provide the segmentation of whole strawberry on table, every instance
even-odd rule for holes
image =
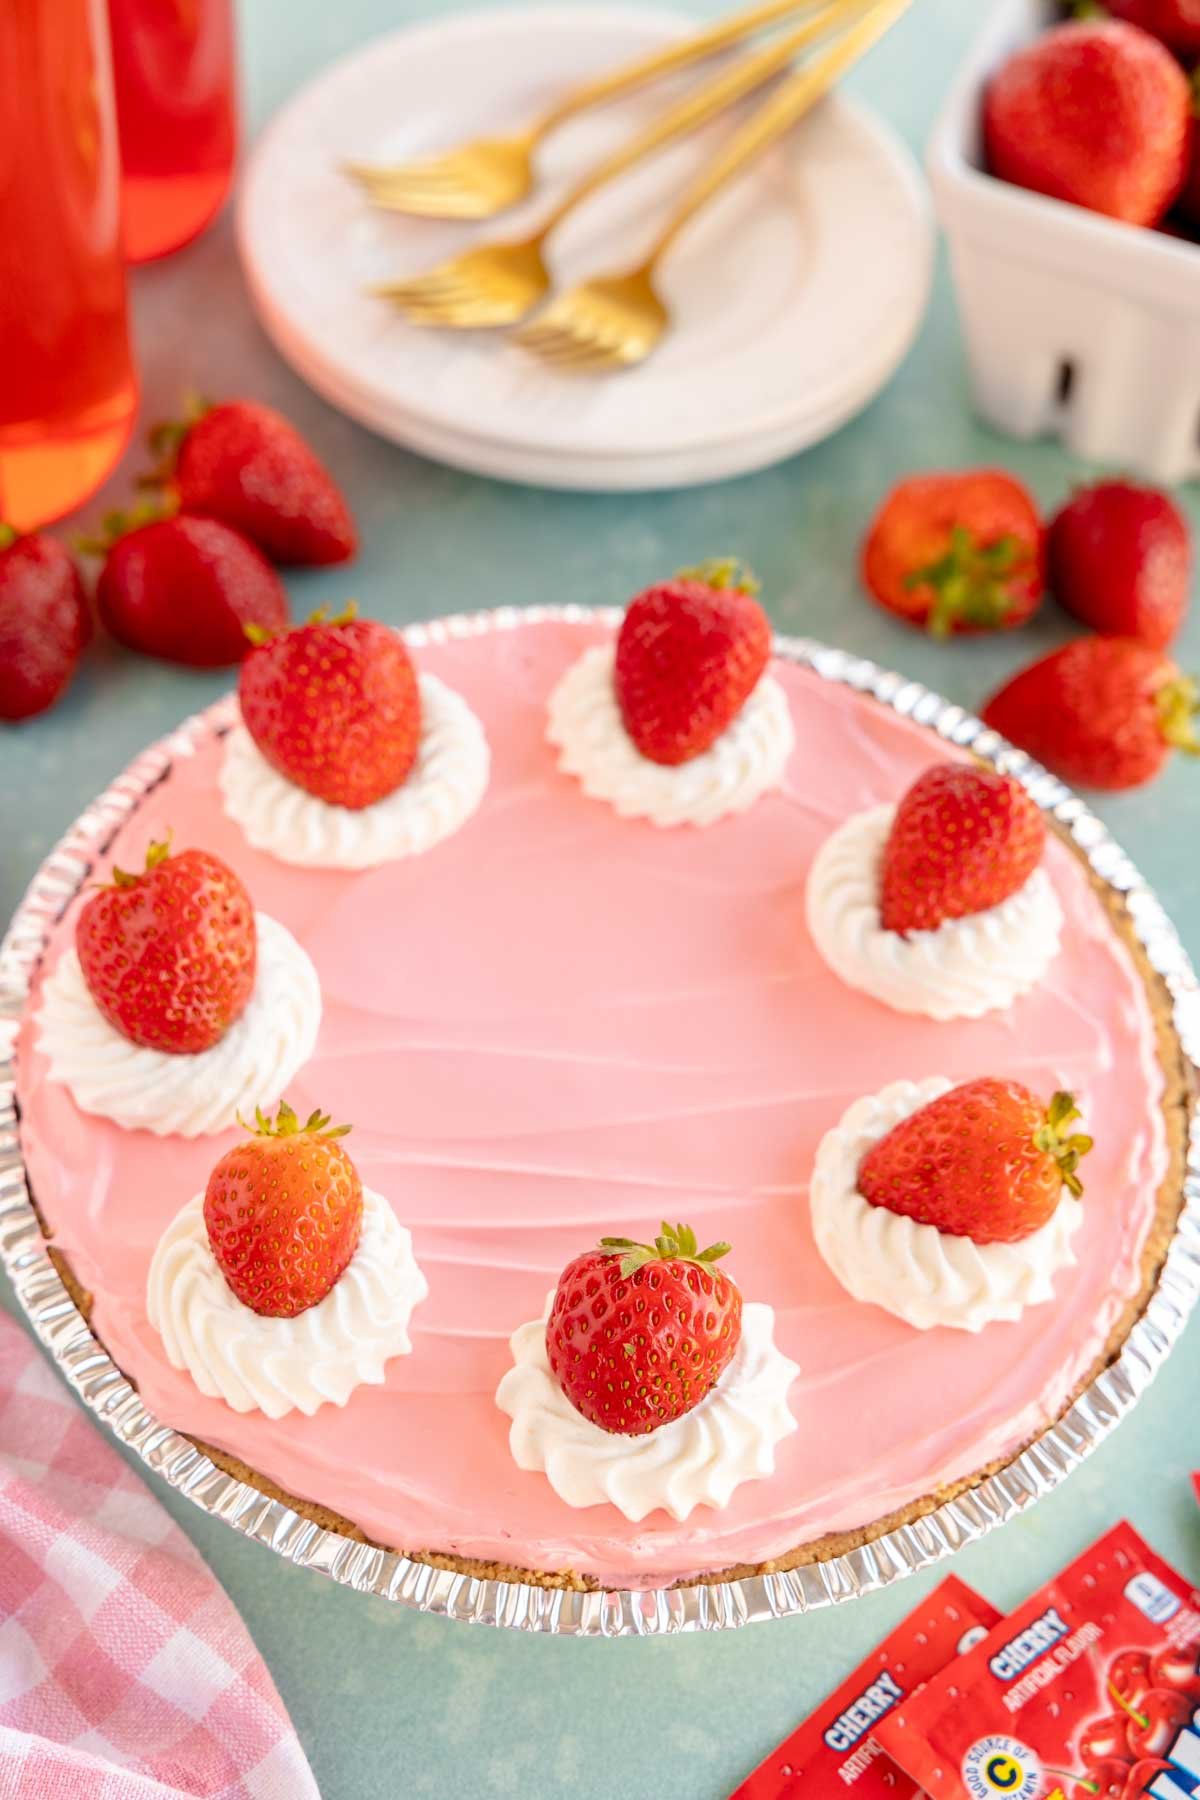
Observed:
[[[161,463],[146,483],[161,490],[157,498],[106,517],[100,534],[81,540],[81,547],[105,558],[96,589],[101,620],[117,640],[141,653],[194,666],[226,666],[240,661],[248,649],[247,631],[277,632],[289,621],[288,599],[273,564],[324,565],[347,561],[357,550],[357,535],[347,503],[330,474],[295,428],[270,408],[245,400],[209,407],[194,402],[182,423],[157,426],[150,436]]]
[[[1173,749],[1200,752],[1200,691],[1166,652],[1188,616],[1193,561],[1190,530],[1169,494],[1119,477],[1076,489],[1044,531],[1034,498],[1007,474],[989,469],[911,475],[898,482],[883,501],[862,542],[861,567],[865,587],[883,609],[942,638],[1026,624],[1041,602],[1044,584],[1063,608],[1096,632],[1042,658],[1018,673],[985,703],[984,720],[1062,777],[1083,786],[1118,789],[1140,785],[1156,775]]]
[[[1041,604],[1044,585],[1044,532],[1035,501],[1021,484],[1002,471],[988,469],[959,472],[938,471],[906,477],[885,497],[865,536],[861,560],[863,581],[870,595],[888,612],[939,637],[1022,626]]]
[[[331,474],[299,432],[280,413],[260,403],[240,400],[211,406],[193,400],[182,421],[159,425],[151,435],[151,444],[161,458],[154,480],[170,489],[183,513],[218,520],[254,543],[274,563],[286,565],[331,565],[351,559],[357,551],[357,533],[348,504]]]
[[[1200,755],[1196,718],[1200,705],[1198,686],[1164,653],[1132,639],[1088,637],[1075,640],[1022,670],[992,696],[983,709],[984,721],[1066,780],[1084,786],[1115,790],[1139,786],[1157,775],[1173,749]]]
[[[288,623],[288,597],[273,566],[253,543],[217,520],[177,514],[164,516],[156,506],[107,515],[100,534],[81,540],[81,548],[105,557],[95,589],[100,621],[117,641],[143,654],[196,667],[222,667],[238,662],[248,649],[247,626],[276,629]]]
[[[1179,633],[1189,606],[1192,570],[1190,530],[1174,501],[1159,490],[1118,477],[1078,489],[1051,521],[1048,538],[1048,581],[1055,598],[1063,608],[1099,634],[1134,638],[1153,648],[1164,649]]]
[[[83,652],[92,636],[92,621],[79,571],[69,553],[56,540],[40,534],[21,535],[0,523],[0,720],[14,722],[33,717],[53,706],[72,681]]]

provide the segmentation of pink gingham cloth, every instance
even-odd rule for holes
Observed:
[[[211,1800],[319,1800],[317,1788],[282,1701],[237,1612],[196,1550],[77,1404],[15,1322],[0,1312],[0,1800],[175,1800],[180,1794]]]

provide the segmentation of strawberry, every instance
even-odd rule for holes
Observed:
[[[406,778],[416,758],[421,732],[420,689],[409,652],[397,633],[380,623],[356,618],[353,607],[332,621],[319,612],[305,626],[259,642],[245,659],[238,683],[243,721],[265,759],[287,779],[329,803],[359,810],[392,793]]]
[[[143,511],[129,515],[109,514],[100,537],[81,540],[81,547],[106,556],[95,594],[102,621],[117,640],[140,653],[198,667],[218,667],[238,662],[247,650],[246,626],[276,629],[286,624],[289,615],[287,596],[275,571],[249,540],[214,520],[183,517],[155,517],[145,523]]]
[[[1042,858],[1046,830],[1043,816],[1033,799],[1015,779],[997,772],[954,762],[929,767],[914,783],[899,804],[883,854],[880,890],[880,915],[884,929],[900,932],[934,929],[945,920],[978,913],[1000,904],[1023,886]]]
[[[1168,211],[1184,183],[1193,132],[1188,79],[1167,49],[1148,34],[1121,21],[1086,21],[1058,25],[1010,57],[990,83],[984,99],[984,135],[988,167],[999,178],[1135,225],[1152,226]]]
[[[903,479],[886,497],[868,531],[862,549],[862,578],[869,593],[884,609],[938,637],[1020,626],[1038,609],[1043,591],[1043,532],[1037,508],[1029,493],[1011,477],[995,469],[954,473],[935,472]]]
[[[618,635],[614,675],[615,693],[626,730],[639,752],[647,759],[665,765],[679,765],[705,752],[734,720],[761,677],[771,653],[770,621],[754,597],[758,583],[734,561],[719,561],[681,572],[669,581],[644,591],[630,603]]]
[[[1048,541],[1050,587],[1062,606],[1101,635],[1134,638],[1162,650],[1176,636],[1188,608],[1191,573],[1191,539],[1184,517],[1166,494],[1121,479],[1078,490],[1052,521]]]
[[[1065,1186],[1074,1197],[1083,1190],[1076,1171],[1080,1160],[1092,1147],[1091,1137],[1064,1132],[1079,1115],[1071,1094],[1058,1091],[1047,1107],[1018,1082],[984,1078],[957,1086],[899,1123],[867,1152],[859,1167],[857,1189],[869,1203],[980,1244],[1016,1242],[1033,1234],[1052,1217]]]
[[[599,1248],[582,1254],[568,1265],[560,1278],[547,1322],[546,1347],[550,1367],[568,1400],[591,1423],[616,1434],[642,1435],[689,1412],[712,1389],[731,1360],[741,1336],[742,1297],[734,1281],[712,1266],[731,1249],[725,1242],[698,1252],[696,1236],[687,1226],[664,1223],[653,1247],[622,1238],[601,1238]]]
[[[1106,0],[1105,10],[1113,16],[1148,32],[1165,44],[1179,56],[1190,57],[1200,55],[1200,0]]]
[[[112,884],[92,894],[77,918],[75,943],[86,984],[101,1014],[131,1042],[163,1052],[195,1054],[213,1047],[244,1011],[255,983],[257,943],[253,906],[245,887],[232,870],[212,854],[194,849],[171,855],[168,843],[150,844],[143,873],[134,875],[114,867]]]
[[[323,463],[292,424],[268,406],[246,401],[236,401],[192,412],[182,425],[162,425],[152,435],[151,444],[168,458],[158,477],[171,482],[183,512],[219,519],[251,539],[270,559],[281,564],[324,565],[345,562],[357,552],[357,533],[347,502]]]
[[[91,622],[78,569],[66,550],[55,540],[37,535],[19,536],[10,528],[0,524],[0,720],[15,721],[33,716],[51,707],[71,682],[82,652],[91,636]]]
[[[361,1233],[363,1202],[361,1182],[355,1166],[336,1139],[349,1133],[350,1126],[331,1127],[328,1116],[314,1111],[303,1125],[287,1103],[281,1103],[273,1123],[257,1108],[252,1135],[222,1157],[209,1176],[204,1201],[204,1216],[211,1252],[234,1295],[253,1312],[270,1317],[292,1317],[319,1303],[332,1290],[356,1251]]]
[[[1144,784],[1158,772],[1173,746],[1193,754],[1200,752],[1193,716],[1200,706],[1196,685],[1166,654],[1128,638],[1082,637],[1029,665],[990,698],[983,710],[984,721],[1066,780],[1096,788],[1117,790]]]

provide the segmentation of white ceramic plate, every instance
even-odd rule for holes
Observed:
[[[933,236],[922,187],[909,154],[876,119],[836,96],[699,219],[664,268],[663,287],[678,327],[643,368],[616,377],[557,376],[499,335],[420,332],[364,290],[390,273],[415,271],[488,232],[520,232],[570,178],[666,103],[663,87],[584,117],[550,139],[540,165],[545,181],[537,200],[485,227],[407,219],[373,210],[337,169],[344,157],[387,160],[519,122],[584,77],[643,52],[686,28],[678,16],[575,7],[472,14],[399,32],[333,66],[285,107],[259,143],[242,186],[239,238],[251,291],[281,352],[339,405],[400,442],[490,474],[580,486],[676,485],[761,466],[824,435],[865,403],[900,362],[921,320],[928,295]],[[591,202],[554,240],[552,261],[562,280],[628,264],[646,244],[673,197],[729,128],[726,120],[654,160]]]
[[[263,321],[280,350],[309,384],[333,405],[377,433],[432,460],[479,475],[545,487],[610,492],[681,488],[727,479],[770,466],[831,435],[869,403],[905,354],[897,349],[887,370],[857,393],[844,395],[833,408],[787,424],[781,430],[665,453],[565,457],[530,446],[503,444],[464,434],[388,411],[370,392],[354,392],[343,386],[325,363],[312,359],[289,341],[286,330],[261,310]]]

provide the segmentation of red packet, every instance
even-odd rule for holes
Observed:
[[[889,1755],[936,1800],[1172,1800],[1200,1795],[1200,1592],[1151,1551],[1129,1523],[1120,1523],[990,1632],[971,1652],[881,1721],[876,1733]]]
[[[872,1734],[876,1721],[983,1636],[1000,1617],[996,1609],[953,1574],[945,1579],[816,1711],[750,1774],[729,1800],[783,1800],[786,1795],[821,1800],[849,1791],[862,1800],[914,1800],[921,1790],[883,1755]]]

